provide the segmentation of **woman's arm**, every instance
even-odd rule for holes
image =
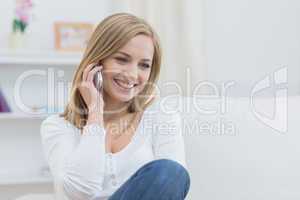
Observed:
[[[163,113],[156,116],[158,120],[154,120],[155,122],[154,126],[156,127],[153,135],[153,146],[154,154],[156,159],[161,159],[163,158],[175,160],[181,164],[185,167],[187,167],[186,163],[185,154],[185,149],[183,137],[183,129],[182,124],[183,124],[181,116],[179,112],[175,112],[177,113],[169,114]]]
[[[41,133],[43,148],[55,182],[58,186],[60,190],[63,189],[65,194],[72,200],[85,200],[90,199],[102,192],[102,185],[104,177],[105,163],[105,129],[97,123],[92,123],[85,126],[82,135],[73,127],[57,116],[51,116],[42,122],[41,127]],[[76,139],[76,133],[79,138],[79,143]]]

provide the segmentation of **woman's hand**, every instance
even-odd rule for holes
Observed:
[[[79,89],[80,93],[84,100],[88,108],[88,119],[87,124],[89,124],[95,122],[101,123],[102,126],[103,124],[103,109],[104,105],[103,96],[103,91],[98,91],[95,86],[93,80],[96,73],[97,72],[102,70],[103,66],[95,66],[95,64],[91,64],[85,68],[83,72],[82,81],[79,87]]]

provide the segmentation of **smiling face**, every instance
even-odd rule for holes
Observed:
[[[124,103],[129,101],[143,90],[149,78],[151,70],[152,63],[154,52],[154,47],[153,43],[152,38],[144,35],[137,35],[126,43],[123,47],[102,62],[103,68],[102,74],[103,76],[103,86],[105,98],[107,102],[112,103]]]

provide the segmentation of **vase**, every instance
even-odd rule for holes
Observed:
[[[27,38],[25,33],[19,32],[14,32],[10,34],[10,38],[9,45],[11,49],[21,49],[25,48],[26,44],[26,38]]]

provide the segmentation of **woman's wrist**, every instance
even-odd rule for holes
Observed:
[[[98,112],[92,111],[94,112],[90,112],[88,115],[87,124],[98,123],[101,125],[103,125],[103,117],[102,112]]]

